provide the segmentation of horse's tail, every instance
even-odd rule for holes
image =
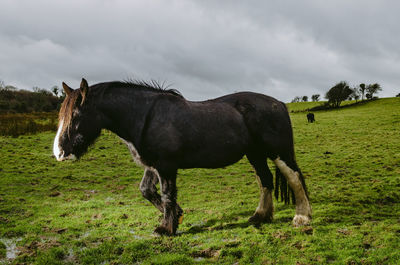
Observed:
[[[288,184],[286,179],[281,172],[278,167],[276,167],[275,184],[275,196],[278,201],[280,197],[280,200],[285,202],[285,204],[290,204],[291,200],[294,205],[296,203],[294,194],[292,190]],[[294,171],[297,172],[303,188],[308,199],[308,193],[304,177],[302,173],[295,160],[288,160],[284,158],[281,159]]]
[[[288,112],[286,114],[287,122],[287,126],[285,130],[286,133],[284,134],[286,139],[281,139],[285,142],[281,146],[280,150],[277,152],[280,159],[285,162],[288,167],[294,171],[298,173],[299,178],[308,199],[308,193],[304,177],[300,169],[297,164],[295,157],[293,136],[292,127],[290,119]],[[295,198],[294,194],[292,190],[288,184],[286,178],[281,172],[278,167],[276,167],[275,186],[275,195],[276,199],[280,199],[286,203],[284,204],[289,204],[291,200],[294,205],[295,203]],[[286,110],[287,110],[286,105],[282,104]]]
[[[289,204],[290,202],[290,196],[292,199],[292,203],[295,204],[295,197],[293,196],[293,192],[289,186],[287,185],[287,181],[286,179],[277,167],[276,166],[275,179],[275,197],[278,201],[280,196],[280,200],[285,202],[285,204]]]

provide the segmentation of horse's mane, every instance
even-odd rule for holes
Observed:
[[[182,94],[176,89],[170,88],[170,85],[166,85],[165,82],[161,83],[155,80],[145,81],[143,80],[129,79],[128,80],[119,83],[123,83],[133,88],[141,89],[139,88],[150,90],[156,92],[171,94],[179,97],[184,98]]]
[[[63,127],[61,133],[61,134],[66,130],[67,130],[70,125],[71,120],[72,118],[72,114],[74,109],[75,103],[80,95],[80,94],[79,90],[75,90],[70,93],[70,94],[66,96],[60,108],[59,117],[59,124],[62,119],[63,121]]]

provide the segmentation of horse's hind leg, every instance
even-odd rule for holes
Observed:
[[[150,168],[146,168],[144,174],[144,175],[140,184],[140,190],[144,198],[145,198],[150,201],[153,205],[163,213],[164,213],[164,208],[162,204],[161,196],[157,193],[157,188],[156,186],[159,181],[159,176],[157,170]],[[176,205],[176,209],[178,213],[180,218],[183,216],[183,211],[177,203]]]
[[[286,178],[290,187],[294,193],[296,204],[296,214],[293,220],[293,226],[300,226],[309,224],[311,219],[311,207],[304,187],[300,179],[300,174],[296,171],[297,167],[295,162],[291,164],[291,167],[288,166],[285,161],[281,160],[279,157],[274,160],[275,164],[280,171]]]
[[[271,222],[273,218],[273,209],[274,211],[273,204],[272,194],[273,186],[273,178],[272,174],[269,169],[267,164],[266,157],[254,155],[248,155],[247,156],[250,162],[254,168],[256,172],[256,176],[260,189],[260,200],[257,208],[253,216],[249,218],[249,222],[256,223]]]

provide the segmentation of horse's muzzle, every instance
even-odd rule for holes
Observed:
[[[60,156],[56,157],[57,161],[73,160],[76,160],[76,156],[73,154],[69,154],[68,156],[64,156],[64,152],[63,150],[60,154]]]

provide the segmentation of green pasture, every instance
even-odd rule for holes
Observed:
[[[295,212],[294,206],[275,201],[275,215],[272,223],[255,227],[246,222],[258,205],[259,192],[254,171],[245,158],[234,165],[220,169],[200,169],[180,170],[178,180],[178,201],[184,210],[184,220],[175,237],[157,237],[152,232],[161,219],[161,213],[141,196],[138,186],[144,171],[133,163],[127,148],[115,135],[105,131],[86,156],[76,162],[57,162],[52,156],[53,131],[16,137],[0,137],[0,264],[217,264],[399,264],[400,257],[400,98],[379,99],[362,105],[335,110],[315,112],[316,123],[307,124],[306,112],[291,113],[295,139],[295,147],[298,163],[306,178],[313,210],[312,226],[295,228],[290,224]],[[290,104],[290,110],[297,107]]]

